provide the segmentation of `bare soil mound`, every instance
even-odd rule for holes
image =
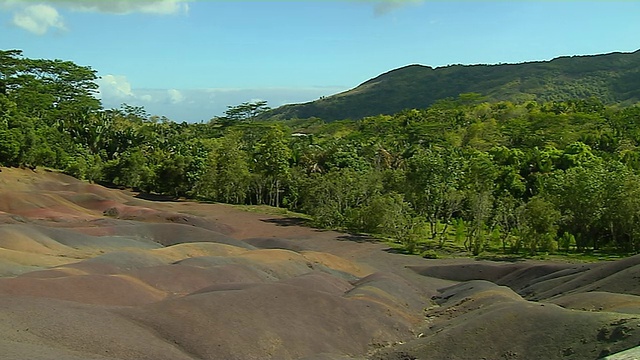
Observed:
[[[213,359],[260,359],[269,358],[278,359],[297,358],[318,353],[359,354],[366,353],[369,346],[378,342],[398,341],[410,334],[410,323],[381,303],[357,299],[347,299],[336,294],[335,287],[328,293],[325,285],[321,291],[284,283],[272,283],[253,286],[220,288],[147,306],[123,310],[123,314],[153,329],[168,342],[178,344],[186,352],[193,354],[198,358]]]
[[[426,313],[428,321],[419,338],[394,348],[381,351],[374,359],[595,359],[636,346],[640,340],[640,316],[607,312],[595,312],[570,310],[550,303],[536,303],[524,300],[509,288],[499,286],[487,281],[475,280],[444,289],[436,301],[437,305]]]
[[[593,359],[637,346],[640,341],[640,256],[614,262],[584,265],[536,262],[504,263],[463,259],[429,260],[390,252],[386,245],[370,238],[308,228],[277,216],[246,212],[227,205],[145,200],[133,194],[82,182],[58,173],[4,168],[0,175],[0,347],[1,359],[304,359],[308,360],[389,359]]]

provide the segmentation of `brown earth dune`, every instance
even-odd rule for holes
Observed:
[[[294,359],[317,360],[371,359],[596,359],[640,345],[640,256],[598,264],[574,264],[526,261],[507,263],[461,259],[430,260],[393,253],[382,243],[370,238],[308,228],[278,216],[242,211],[229,205],[145,200],[135,194],[85,183],[59,173],[3,168],[0,174],[0,359],[103,359]]]

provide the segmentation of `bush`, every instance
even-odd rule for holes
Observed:
[[[437,253],[433,250],[426,250],[421,253],[421,255],[422,257],[428,259],[438,259],[439,257]]]

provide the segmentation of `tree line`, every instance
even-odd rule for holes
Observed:
[[[0,51],[0,164],[7,166],[45,166],[61,170],[76,177],[152,193],[237,204],[266,204],[309,214],[316,226],[370,233],[396,240],[410,253],[430,248],[446,248],[456,244],[475,255],[490,248],[513,254],[565,251],[586,252],[601,250],[636,253],[640,250],[640,106],[606,106],[596,98],[545,102],[488,102],[476,94],[464,94],[455,99],[441,100],[428,108],[405,110],[396,114],[326,123],[314,118],[283,121],[256,121],[259,114],[268,108],[263,101],[231,106],[224,115],[202,124],[177,123],[163,117],[148,115],[143,108],[124,105],[119,109],[103,109],[94,95],[97,88],[95,70],[66,61],[25,59],[19,51]]]

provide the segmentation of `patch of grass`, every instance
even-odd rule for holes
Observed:
[[[248,212],[257,213],[268,215],[274,215],[281,216],[289,218],[299,218],[307,220],[312,220],[312,217],[306,214],[291,211],[284,208],[280,208],[266,205],[233,205],[234,208],[244,211]]]
[[[572,252],[542,253],[532,255],[524,251],[517,254],[503,251],[501,244],[495,243],[488,243],[481,254],[475,257],[469,252],[465,250],[464,245],[461,241],[457,241],[453,227],[449,227],[446,233],[446,240],[441,244],[436,240],[426,238],[418,239],[413,252],[408,251],[405,245],[396,240],[377,234],[362,234],[388,245],[390,252],[419,256],[431,259],[462,258],[473,258],[481,260],[512,262],[528,260],[553,261],[575,263],[587,263],[618,260],[634,254],[622,254],[618,252],[602,250],[583,253]],[[305,226],[310,226],[313,218],[309,215],[266,205],[230,205],[235,208],[243,211],[294,219],[300,219],[305,220]],[[331,229],[337,231],[349,232],[345,229]]]
[[[586,263],[604,261],[612,261],[621,259],[627,257],[634,255],[632,254],[623,254],[614,252],[596,251],[598,252],[576,253],[558,253],[547,256],[550,260],[558,260],[571,262]]]
[[[528,258],[521,254],[514,254],[492,253],[484,253],[474,258],[477,260],[487,260],[491,261],[512,262],[522,261]]]

